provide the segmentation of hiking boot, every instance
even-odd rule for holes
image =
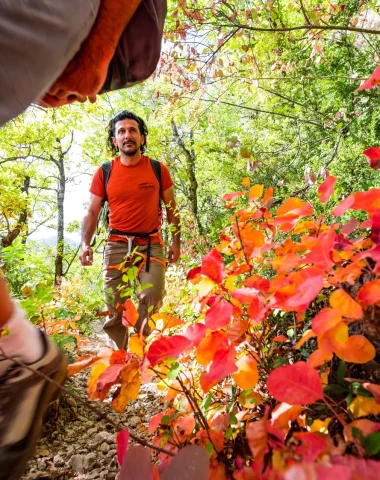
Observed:
[[[44,352],[41,358],[28,366],[36,371],[32,371],[7,359],[0,360],[9,364],[8,368],[0,378],[0,480],[19,480],[24,472],[27,462],[33,455],[35,446],[40,434],[42,421],[45,413],[50,402],[59,396],[59,388],[38,374],[40,372],[61,385],[65,381],[67,369],[67,361],[56,344],[41,332],[41,340],[43,344]]]

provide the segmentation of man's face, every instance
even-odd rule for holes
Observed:
[[[113,141],[114,145],[118,148],[120,152],[127,156],[133,156],[140,150],[140,146],[145,144],[145,138],[142,134],[141,136],[138,125],[136,121],[131,119],[125,119],[117,122],[115,126],[115,137],[113,137]]]

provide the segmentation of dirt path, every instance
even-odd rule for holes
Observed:
[[[21,479],[26,480],[58,479],[63,480],[73,479],[90,480],[116,479],[118,469],[116,457],[116,430],[108,420],[98,420],[97,416],[84,405],[67,394],[63,394],[57,404],[53,404],[50,408],[43,429],[42,437],[38,444],[34,458],[29,462],[28,469]],[[87,402],[100,408],[113,421],[125,427],[129,428],[132,433],[144,439],[149,440],[150,435],[147,429],[151,417],[161,410],[160,399],[153,384],[149,384],[142,387],[139,397],[135,402],[131,402],[123,415],[118,414],[111,409],[109,403]],[[105,335],[102,330],[102,322],[96,322],[93,326],[94,332],[90,338],[89,344],[83,353],[92,353],[105,346]],[[85,371],[76,375],[66,386],[82,399],[87,400],[86,385],[89,371]]]

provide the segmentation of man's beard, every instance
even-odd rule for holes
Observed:
[[[132,145],[128,146],[129,150],[122,148],[119,150],[126,156],[131,157],[135,155],[140,149],[140,147],[135,145],[134,144],[135,148],[134,147],[131,151]]]

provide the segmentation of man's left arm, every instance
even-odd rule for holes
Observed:
[[[177,209],[175,200],[173,187],[171,187],[162,192],[161,197],[165,205],[167,216],[168,222],[172,227],[172,243],[169,249],[168,259],[169,263],[176,263],[180,256],[180,218]]]

